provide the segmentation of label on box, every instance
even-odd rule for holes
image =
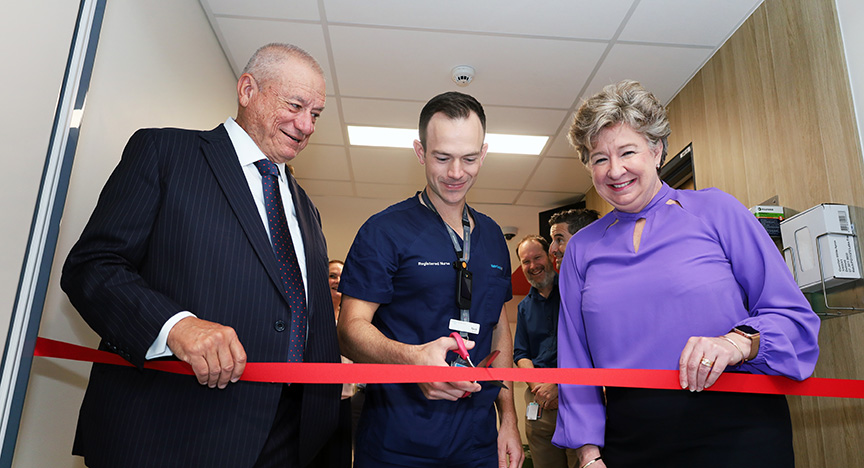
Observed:
[[[780,215],[782,216],[784,213],[784,207],[780,206],[768,205],[756,205],[749,210],[757,216],[761,214],[765,215],[769,214]]]
[[[771,237],[781,237],[780,222],[780,218],[760,218],[756,217],[760,223]]]
[[[849,221],[849,217],[848,212],[843,209],[837,210],[837,213],[839,230],[845,232],[851,232]]]
[[[829,240],[830,244],[829,246],[833,251],[832,259],[836,262],[834,266],[838,277],[857,278],[859,275],[854,253],[853,237],[849,236],[830,236]]]

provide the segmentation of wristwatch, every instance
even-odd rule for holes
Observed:
[[[744,362],[754,359],[758,355],[760,340],[760,332],[749,326],[745,325],[734,327],[731,331],[750,339],[751,341],[750,355],[745,358]]]

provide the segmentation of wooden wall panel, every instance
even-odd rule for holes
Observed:
[[[612,210],[612,206],[599,196],[593,186],[585,196],[586,208],[594,209],[599,212],[601,216],[608,213]]]
[[[696,188],[717,187],[731,194],[748,207],[778,195],[780,204],[800,212],[820,203],[832,202],[864,207],[864,169],[834,0],[766,0],[667,106],[672,130],[668,151],[674,155],[692,141]],[[797,468],[860,466],[864,457],[864,400],[790,397]],[[820,336],[821,352],[815,375],[821,377],[864,379],[864,313],[823,320]],[[829,294],[830,304],[864,307],[864,287],[858,285]],[[605,214],[611,209],[592,189],[586,197],[586,205]],[[864,228],[864,220],[858,219],[859,232]],[[822,302],[821,296],[815,295],[809,299]],[[817,302],[815,309],[824,310]]]
[[[796,454],[796,466],[800,468],[811,468],[831,466],[844,467],[860,466],[864,457],[864,401],[857,399],[846,399],[803,397],[788,397],[792,413]],[[829,378],[864,379],[864,360],[860,342],[864,332],[864,313],[851,316],[824,320],[820,334],[820,359],[814,376]]]

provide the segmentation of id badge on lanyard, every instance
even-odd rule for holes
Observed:
[[[458,260],[452,264],[457,271],[456,294],[456,304],[460,311],[460,320],[450,319],[450,329],[458,332],[462,337],[467,339],[469,333],[478,335],[480,325],[470,321],[470,313],[472,293],[472,274],[468,268],[468,263],[470,256],[470,223],[467,205],[463,207],[462,221],[463,229],[463,238],[464,252],[460,247],[456,234],[450,226],[442,219],[429,198],[424,189],[421,193],[425,205],[439,217],[447,230],[452,242]]]

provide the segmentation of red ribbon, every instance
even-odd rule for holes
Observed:
[[[680,389],[677,370],[567,368],[548,369],[540,368],[527,369],[517,368],[473,368],[384,364],[296,363],[248,363],[241,379],[247,381],[282,383],[305,383],[334,384],[357,382],[376,383],[398,383],[494,380],[658,389]],[[733,373],[725,373],[709,390],[715,391],[848,398],[864,398],[864,380],[812,378],[799,382],[784,377]],[[34,350],[35,356],[130,366],[129,362],[112,353],[39,337]],[[144,368],[181,374],[193,375],[190,365],[179,361],[154,361],[145,363]]]

